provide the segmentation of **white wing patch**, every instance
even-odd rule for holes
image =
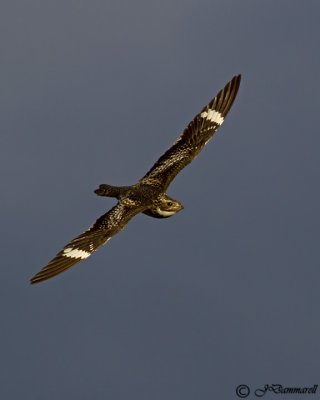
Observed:
[[[63,256],[71,258],[79,258],[84,259],[88,258],[91,254],[92,253],[83,250],[70,248],[67,248],[63,250]]]
[[[201,117],[216,123],[219,125],[223,124],[224,118],[220,112],[210,109],[208,109],[208,110],[201,113],[200,115]]]

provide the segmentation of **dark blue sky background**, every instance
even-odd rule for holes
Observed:
[[[318,1],[177,1],[45,1],[2,0],[0,8],[0,39],[1,175],[2,245],[0,309],[1,321],[0,398],[8,400],[104,399],[159,400],[236,398],[235,387],[244,382],[253,390],[268,383],[280,383],[286,386],[311,386],[319,381],[320,322],[319,207],[320,202],[319,175],[320,7]],[[94,220],[114,204],[114,200],[96,197],[92,191],[101,183],[133,184],[173,142],[196,113],[237,73],[244,75],[238,98],[220,131],[191,166],[181,172],[167,193],[183,202],[185,210],[169,220],[158,220],[139,215],[124,230],[91,258],[57,278],[36,286],[29,286],[29,279],[70,240],[91,225]]]

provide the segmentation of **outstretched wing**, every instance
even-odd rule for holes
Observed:
[[[133,205],[124,204],[123,202],[119,202],[110,211],[103,215],[96,221],[92,227],[71,241],[39,272],[31,279],[31,283],[33,284],[41,282],[61,273],[81,261],[87,258],[95,252],[98,248],[104,244],[113,236],[122,230],[133,216],[140,212],[141,210]]]
[[[148,172],[139,182],[144,183],[157,181],[165,190],[179,172],[195,158],[217,130],[223,122],[231,107],[236,97],[240,84],[241,74],[233,78],[211,101],[208,105],[204,107],[198,115],[192,120],[173,146],[165,152]]]

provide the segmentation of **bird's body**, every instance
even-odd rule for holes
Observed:
[[[165,152],[143,178],[133,185],[120,187],[103,184],[94,192],[100,196],[114,197],[118,200],[117,204],[110,210],[96,221],[93,226],[70,242],[39,272],[31,279],[31,283],[37,283],[50,278],[60,273],[88,257],[112,237],[123,229],[134,216],[140,213],[156,218],[168,218],[184,208],[180,202],[169,197],[166,193],[168,187],[177,174],[197,156],[223,122],[233,103],[238,91],[241,77],[239,75],[234,77],[200,113],[193,119],[182,133],[174,145]]]
[[[164,194],[161,185],[154,181],[149,181],[149,183],[139,182],[136,184],[131,186],[119,187],[103,184],[94,192],[100,196],[113,197],[117,198],[120,202],[123,201],[131,204],[138,208],[143,207],[142,212],[147,215],[157,218],[165,218],[170,216],[184,208],[181,203],[171,198],[165,193]]]

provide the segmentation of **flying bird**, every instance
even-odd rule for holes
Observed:
[[[41,282],[59,274],[92,255],[95,251],[110,240],[113,236],[121,231],[133,217],[140,213],[156,218],[169,218],[184,208],[182,203],[170,197],[166,193],[168,186],[182,169],[194,160],[224,121],[236,97],[240,85],[241,75],[237,75],[202,109],[188,125],[174,144],[158,160],[142,179],[133,185],[120,187],[102,184],[95,191],[96,195],[116,198],[118,202],[113,208],[96,220],[92,227],[72,240],[41,270],[31,280],[32,284]]]

